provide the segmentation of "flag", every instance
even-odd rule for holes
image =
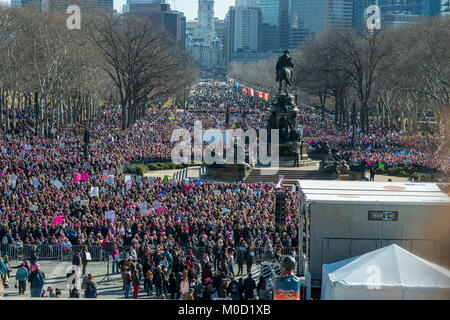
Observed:
[[[79,180],[79,174],[73,174],[73,183],[77,183]]]
[[[259,98],[263,99],[264,93],[260,91],[257,92]]]
[[[264,93],[264,99],[267,103],[269,100],[269,94],[268,93]]]
[[[164,183],[167,183],[168,181],[169,176],[167,175],[165,175],[164,178]]]
[[[254,89],[250,88],[249,87],[248,92],[249,96],[252,96],[253,98],[254,94]]]
[[[385,165],[383,164],[379,164],[379,168],[384,169]]]
[[[275,185],[275,189],[281,188],[283,185],[284,176],[282,175],[280,175],[279,178],[279,180],[276,186]]]
[[[81,177],[80,180],[83,181],[87,181],[88,174],[86,173],[81,173]]]

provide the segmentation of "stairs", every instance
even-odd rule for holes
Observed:
[[[243,183],[260,183],[258,182],[267,183],[277,183],[280,175],[283,175],[285,180],[288,179],[311,180],[333,180],[333,176],[327,174],[317,170],[300,170],[297,168],[281,168],[274,174],[268,175],[270,169],[260,168],[262,169],[253,169],[249,175],[244,179]],[[290,183],[286,182],[285,185],[287,185]],[[265,171],[268,174],[264,174]]]

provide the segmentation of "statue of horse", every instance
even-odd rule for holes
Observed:
[[[292,61],[292,59],[289,55],[289,51],[287,50],[283,50],[284,54],[283,55],[279,57],[276,67],[276,71],[277,75],[276,79],[279,83],[279,92],[281,95],[283,80],[285,83],[285,93],[288,94],[288,86],[292,86],[293,70],[294,65]]]

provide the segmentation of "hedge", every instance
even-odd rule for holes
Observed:
[[[140,175],[142,176],[151,170],[145,165],[143,164],[132,164],[125,169],[125,173],[132,174]]]
[[[200,164],[177,164],[170,162],[166,162],[168,163],[150,163],[146,165],[144,164],[132,164],[128,166],[125,170],[125,173],[131,174],[144,175],[144,174],[149,172],[150,171],[169,170],[182,169],[193,166],[197,166]]]

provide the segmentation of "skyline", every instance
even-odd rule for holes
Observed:
[[[193,20],[197,18],[198,4],[198,0],[167,0],[172,10],[183,12],[187,19],[188,20]],[[235,5],[235,0],[214,0],[214,17],[217,17],[221,19],[224,19],[228,11],[229,7]],[[121,13],[122,10],[122,5],[126,4],[126,0],[114,0],[114,9]]]
[[[198,0],[167,0],[172,10],[183,12],[187,19],[188,20],[193,20],[197,18],[198,4]],[[228,11],[229,7],[235,5],[235,0],[215,0],[214,7],[214,16],[219,18],[224,19]],[[122,12],[122,5],[126,4],[126,0],[113,0],[114,5],[114,9],[118,12]],[[0,0],[0,4],[11,4],[11,0]]]

